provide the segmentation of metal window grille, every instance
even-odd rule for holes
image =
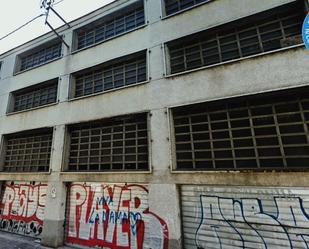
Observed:
[[[120,16],[115,13],[117,15],[114,19],[104,23],[102,23],[93,28],[93,23],[90,28],[85,31],[78,31],[77,40],[78,46],[77,44],[77,49],[81,49],[83,48],[108,39],[126,32],[138,27],[145,23],[144,9],[143,7],[139,7],[133,11],[131,11]]]
[[[175,108],[173,112],[177,169],[182,170],[296,170],[309,169],[309,93],[308,88],[299,91],[281,92],[267,96],[261,95],[238,99],[224,100],[185,107]]]
[[[143,170],[148,170],[148,147],[147,124],[147,115],[145,114],[135,115],[135,116],[99,121],[83,124],[76,125],[70,128],[70,133],[71,137],[68,171],[116,171]]]
[[[209,0],[165,0],[165,7],[166,15],[170,15],[194,6],[203,3],[211,1]]]
[[[57,101],[57,90],[58,86],[57,81],[53,81],[51,84],[32,87],[13,93],[14,101],[14,107],[13,111],[15,112],[29,109],[49,104],[54,103]]]
[[[86,73],[81,72],[76,74],[75,81],[75,90],[74,97],[78,97],[88,95],[113,89],[134,84],[141,82],[146,81],[147,74],[146,65],[146,53],[141,54],[143,55],[138,54],[132,58],[132,56],[122,58],[120,62],[112,63],[114,62],[108,62],[109,66],[104,66],[104,63],[101,68],[92,70],[92,71],[87,70]]]
[[[304,11],[301,6],[290,5],[286,9],[275,9],[270,13],[264,13],[263,18],[259,14],[238,21],[246,24],[237,27],[237,23],[223,25],[215,30],[207,30],[191,36],[182,38],[176,41],[171,41],[168,45],[170,56],[171,73],[176,73],[235,59],[252,55],[278,49],[290,43],[284,42],[295,37],[294,44],[303,43],[300,37]]]
[[[22,55],[21,60],[20,72],[21,71],[23,71],[27,69],[32,68],[45,63],[61,56],[61,50],[62,44],[58,43],[56,44],[48,47],[40,50],[40,51],[33,53],[23,57]]]
[[[10,172],[45,172],[49,170],[50,157],[52,144],[52,130],[45,130],[40,132],[30,133],[22,133],[15,135],[8,135],[5,139],[5,157],[3,171]]]

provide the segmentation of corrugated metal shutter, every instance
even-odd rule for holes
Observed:
[[[2,187],[1,201],[0,208],[0,230],[24,235],[32,237],[40,237],[43,230],[44,213],[46,200],[47,183],[31,182],[15,182],[7,181]]]
[[[218,187],[185,185],[181,187],[181,195],[182,217],[184,240],[184,248],[204,249],[213,248],[284,248],[309,248],[309,189],[293,188],[265,188],[243,187]]]
[[[167,249],[168,243],[168,232],[166,223],[155,214],[150,212],[148,202],[148,185],[115,183],[111,184],[95,183],[82,183],[74,182],[69,187],[66,216],[66,243],[71,244],[76,244],[85,247],[114,248],[135,248],[140,249],[144,248],[161,249],[159,248]]]

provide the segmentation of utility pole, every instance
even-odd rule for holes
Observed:
[[[67,48],[69,48],[69,45],[63,40],[62,36],[57,33],[57,32],[48,21],[48,17],[49,17],[50,10],[62,21],[66,24],[69,29],[70,27],[70,26],[61,16],[52,6],[54,2],[54,0],[41,0],[40,8],[45,10],[45,16],[46,16],[45,20],[45,24],[57,35],[58,39],[60,39],[62,43],[64,43]]]

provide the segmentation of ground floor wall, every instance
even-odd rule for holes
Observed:
[[[51,187],[57,183],[53,182],[48,186],[46,213],[46,218],[44,221],[44,229],[41,239],[41,243],[46,246],[56,247],[64,244],[77,247],[86,248],[118,248],[128,249],[159,248],[163,249],[174,248],[181,248],[180,219],[179,199],[177,193],[177,186],[173,184],[127,183],[125,182],[112,183],[100,181],[90,182],[67,182],[64,184],[59,183],[58,188]],[[62,195],[59,186],[63,186],[63,190],[65,193],[65,199]]]
[[[151,211],[148,200],[149,198],[149,188],[147,184],[136,184],[114,183],[110,184],[98,183],[90,183],[74,182],[69,185],[68,192],[68,198],[65,229],[66,243],[81,245],[89,247],[124,248],[158,248],[167,249],[169,235],[168,230],[168,226],[165,220],[155,213]]]
[[[198,183],[194,184],[180,183],[163,184],[157,183],[137,183],[98,181],[57,182],[53,180],[48,182],[6,181],[2,184],[0,214],[2,231],[40,238],[43,245],[55,247],[65,244],[85,248],[134,248],[171,249],[182,248],[186,249],[197,248],[309,248],[309,188],[304,186],[295,187],[274,185],[262,186],[245,185],[240,186]],[[191,178],[194,183],[195,176],[191,173]]]
[[[182,222],[184,241],[184,248],[308,248],[309,236],[309,188],[283,188],[245,187],[223,187],[196,185],[183,185],[181,189]]]
[[[0,207],[0,230],[8,232],[13,233],[24,235],[32,237],[40,237],[42,233],[43,229],[45,207],[46,197],[47,183],[35,182],[20,182],[8,181],[3,183],[2,188]]]

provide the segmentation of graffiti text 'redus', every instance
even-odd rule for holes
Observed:
[[[17,233],[32,236],[37,236],[41,234],[43,229],[44,212],[45,206],[46,195],[47,185],[39,183],[40,184],[24,184],[4,185],[3,197],[1,201],[0,208],[1,212],[0,217],[0,229],[15,233]]]
[[[231,245],[236,248],[263,248],[267,249],[272,248],[309,248],[309,217],[304,207],[304,203],[302,199],[298,197],[273,197],[273,201],[267,201],[256,198],[232,198],[200,195],[202,220],[196,232],[196,242],[197,248],[206,248],[210,247],[215,243],[219,245],[219,248],[231,248]],[[270,208],[274,209],[273,212],[265,211]]]
[[[168,245],[168,231],[166,223],[156,215],[149,211],[148,202],[148,191],[146,187],[141,185],[106,185],[105,184],[74,184],[70,186],[69,213],[69,226],[67,237],[67,241],[71,243],[76,243],[88,246],[101,246],[105,248],[142,249],[144,244],[156,246],[155,248],[167,249]],[[150,229],[156,231],[155,234],[150,234]]]

